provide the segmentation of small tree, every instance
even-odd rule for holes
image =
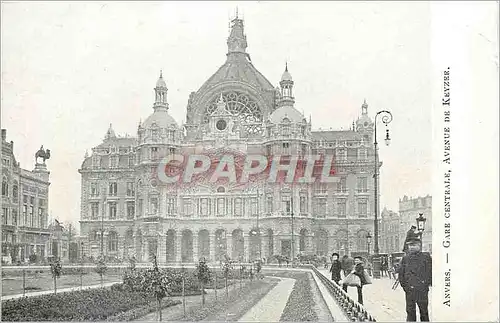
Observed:
[[[158,320],[162,321],[161,303],[162,299],[168,295],[168,290],[170,285],[170,281],[168,279],[168,275],[162,273],[158,267],[156,255],[152,255],[153,267],[154,268],[146,270],[143,283],[146,291],[153,294],[157,302],[157,308]]]
[[[224,261],[222,270],[224,275],[225,281],[226,298],[226,302],[228,298],[228,278],[229,274],[232,269],[232,264],[229,257],[226,254],[225,259],[225,261]]]
[[[57,278],[61,277],[62,267],[60,260],[58,259],[50,263],[51,273],[54,280],[54,294],[58,293],[57,292]]]
[[[201,286],[202,301],[202,305],[205,305],[205,293],[204,289],[205,285],[209,283],[211,278],[211,273],[209,268],[204,258],[201,258],[197,266],[195,273],[194,273],[199,282]]]
[[[95,269],[96,273],[98,273],[100,276],[101,284],[101,288],[103,285],[103,276],[107,270],[107,268],[105,260],[103,256],[101,256],[98,261]]]

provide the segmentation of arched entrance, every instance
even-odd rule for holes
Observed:
[[[205,258],[206,262],[210,260],[210,240],[209,231],[205,229],[199,231],[198,236],[198,255],[199,259]]]
[[[307,249],[307,239],[308,231],[305,229],[301,229],[299,235],[299,252],[303,254],[305,254]]]
[[[193,262],[193,235],[191,231],[189,230],[185,230],[182,232],[181,247],[181,261],[184,262]]]
[[[218,229],[215,233],[215,240],[216,246],[215,244],[216,259],[217,261],[224,260],[224,258],[227,254],[227,246],[226,231],[222,229]]]
[[[260,232],[261,231],[256,228],[253,229],[249,231],[249,239],[250,257],[249,261],[252,261],[261,259],[261,252],[262,254],[261,245],[261,236]]]
[[[232,243],[233,247],[232,254],[232,259],[237,260],[244,260],[244,239],[242,230],[238,229],[232,231]]]
[[[176,249],[175,245],[176,233],[174,230],[170,229],[167,231],[166,238],[166,261],[169,262],[175,262],[176,260]]]
[[[323,229],[319,229],[317,232],[316,247],[316,254],[319,256],[326,256],[328,253],[328,235],[327,231]]]

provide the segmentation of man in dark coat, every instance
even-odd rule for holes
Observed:
[[[420,321],[429,321],[428,306],[428,298],[429,286],[432,286],[432,257],[427,253],[421,253],[421,240],[417,238],[408,239],[408,253],[402,258],[398,273],[398,278],[401,286],[405,292],[406,296],[406,303],[407,321],[416,321],[416,305],[418,305],[420,314]]]
[[[339,284],[339,283],[341,279],[341,275],[342,265],[340,261],[339,260],[339,254],[337,253],[333,253],[332,256],[332,264],[330,268],[331,275],[332,279],[335,283]]]
[[[407,242],[411,239],[416,239],[420,238],[418,233],[414,232],[416,231],[416,226],[412,225],[410,229],[408,230],[404,243],[403,249],[402,251],[406,253],[408,251],[407,246]]]

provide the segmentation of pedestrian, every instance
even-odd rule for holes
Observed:
[[[388,274],[388,263],[387,258],[383,257],[382,256],[381,269],[381,276],[383,277],[385,272],[385,274],[386,276],[390,276]]]
[[[408,249],[407,248],[407,244],[408,240],[415,239],[415,238],[419,238],[419,234],[415,232],[416,230],[416,226],[414,225],[413,224],[409,230],[408,230],[404,243],[403,249],[402,251],[406,253]]]
[[[363,261],[361,257],[360,256],[356,256],[355,258],[354,256],[354,265],[350,273],[359,277],[361,284],[360,286],[355,286],[357,287],[358,301],[359,304],[363,305],[363,297],[362,290],[363,286],[367,284],[367,281],[365,277],[365,269],[363,265]],[[344,284],[343,283],[343,289],[346,293],[348,285]]]
[[[339,254],[334,252],[332,255],[332,264],[330,268],[331,275],[332,279],[335,283],[339,284],[339,283],[341,279],[341,275],[342,265],[340,261],[339,260]]]
[[[347,255],[344,255],[341,262],[342,270],[344,274],[344,276],[347,276],[351,271],[354,265],[354,264],[353,260]]]
[[[417,238],[407,240],[407,245],[408,253],[402,258],[398,273],[398,278],[401,286],[405,292],[406,298],[406,303],[407,321],[416,321],[416,305],[418,305],[420,314],[420,322],[429,321],[428,306],[428,298],[429,286],[432,286],[432,257],[427,253],[422,253],[421,250],[422,247],[421,240]]]

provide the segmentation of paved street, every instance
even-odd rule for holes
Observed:
[[[404,292],[399,286],[396,290],[392,290],[392,286],[395,281],[385,277],[380,279],[373,279],[373,284],[364,286],[363,290],[364,306],[370,314],[374,316],[377,321],[387,322],[392,321],[401,322],[406,321],[405,298]],[[348,287],[348,294],[355,300],[357,300],[357,292],[355,287]],[[327,269],[321,269],[320,272],[330,278],[330,274]],[[431,292],[429,292],[429,304],[432,304]],[[432,315],[431,305],[429,307],[429,314]],[[417,308],[417,319],[418,317],[418,306]]]

